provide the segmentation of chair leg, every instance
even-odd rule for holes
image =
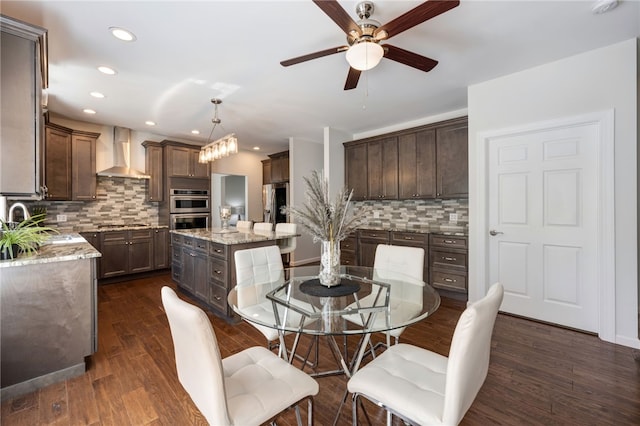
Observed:
[[[310,397],[308,399],[308,426],[313,426],[314,420],[314,408],[313,399],[314,398]]]

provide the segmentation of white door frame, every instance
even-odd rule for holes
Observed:
[[[509,128],[482,132],[478,132],[476,139],[469,142],[476,144],[476,170],[475,183],[476,207],[471,214],[469,234],[471,244],[470,249],[474,251],[474,261],[471,266],[469,280],[469,301],[475,301],[484,296],[492,283],[488,283],[489,275],[489,199],[488,177],[489,145],[491,139],[539,130],[577,125],[594,124],[599,125],[598,156],[597,221],[598,225],[597,234],[598,245],[597,254],[597,278],[599,311],[593,314],[598,315],[598,336],[603,340],[615,343],[615,320],[616,316],[615,293],[615,238],[614,173],[614,110],[593,113],[535,123]]]

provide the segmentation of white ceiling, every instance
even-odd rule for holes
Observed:
[[[125,127],[205,144],[210,131],[214,108],[209,99],[216,97],[224,99],[219,111],[223,129],[214,131],[213,139],[234,131],[243,150],[259,144],[267,154],[287,149],[289,137],[322,141],[324,126],[352,134],[466,108],[467,86],[611,44],[640,36],[640,2],[624,0],[613,11],[597,16],[590,11],[596,1],[464,1],[457,7],[392,38],[389,43],[440,61],[429,74],[384,58],[375,69],[363,73],[356,90],[343,91],[348,68],[343,52],[285,68],[278,63],[282,60],[346,44],[344,32],[310,0],[282,1],[1,1],[1,13],[49,29],[49,111],[77,120]],[[383,24],[418,5],[422,1],[376,1],[374,18]],[[113,26],[126,28],[136,34],[137,42],[127,43],[115,39],[107,29]],[[103,75],[95,67],[106,64],[118,70],[117,76]],[[339,2],[356,21],[356,1]],[[93,91],[103,92],[107,98],[97,100],[88,94]],[[91,117],[82,112],[85,107],[98,111]],[[143,123],[151,119],[158,124],[152,129]],[[200,129],[200,136],[191,136],[191,129]]]

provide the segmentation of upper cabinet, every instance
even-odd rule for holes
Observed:
[[[436,143],[435,130],[431,129],[398,136],[398,147],[399,199],[426,198],[436,198]]]
[[[39,198],[43,195],[41,187],[43,179],[41,164],[43,121],[43,109],[42,92],[47,86],[47,30],[18,21],[0,14],[0,89],[1,97],[0,132],[2,136],[0,143],[0,194],[18,198]]]
[[[145,141],[141,144],[145,147],[146,153],[145,157],[146,169],[145,171],[150,177],[146,183],[147,185],[147,201],[159,202],[164,200],[163,193],[163,149],[161,143],[149,141]]]
[[[262,179],[263,185],[266,185],[271,183],[271,159],[261,160],[262,164]]]
[[[200,147],[190,147],[185,144],[179,145],[166,145],[165,149],[167,170],[166,170],[168,177],[204,178],[209,179],[209,167],[208,163],[200,163],[199,160]]]
[[[288,182],[289,180],[289,151],[285,151],[279,153],[270,155],[271,163],[271,183]]]
[[[468,197],[468,129],[467,120],[463,122],[454,123],[436,129],[437,183],[437,192],[436,197],[441,198],[449,198]]]
[[[47,200],[58,201],[88,201],[96,199],[96,141],[101,134],[70,129],[53,123],[47,123],[45,127],[44,160],[44,195]]]
[[[464,198],[468,196],[468,143],[467,118],[463,117],[384,135],[345,143],[345,174],[347,188],[353,189],[353,200],[416,199],[451,198]]]

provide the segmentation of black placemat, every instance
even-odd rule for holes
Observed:
[[[303,293],[318,297],[338,297],[352,294],[360,290],[360,284],[357,282],[346,278],[342,278],[339,284],[331,287],[327,287],[321,284],[320,283],[319,279],[312,279],[302,283],[299,288]]]

